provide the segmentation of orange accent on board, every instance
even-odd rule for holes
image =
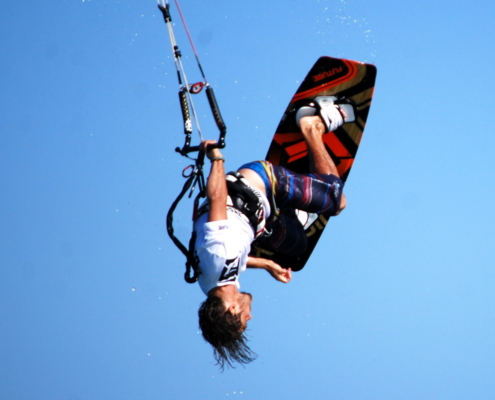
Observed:
[[[287,163],[291,163],[299,159],[307,156],[307,147],[305,142],[302,138],[302,133],[276,133],[274,137],[274,142],[282,146],[287,143],[294,143],[282,148],[289,157]]]
[[[338,158],[347,158],[351,157],[352,159],[352,156],[341,142],[337,137],[334,132],[328,132],[327,134],[323,135],[323,142],[327,144],[327,145]]]
[[[298,133],[286,133],[282,134],[276,134],[274,140],[277,144],[282,145],[289,142],[296,142],[283,148],[288,157],[287,163],[289,164],[307,156],[308,152],[306,143],[304,140],[300,140],[302,134]],[[354,161],[353,157],[337,137],[334,132],[329,132],[323,136],[323,141],[337,158],[339,159],[339,164],[337,168],[341,176],[350,169]]]
[[[325,84],[323,84],[312,89],[302,92],[298,93],[293,97],[291,101],[292,103],[299,100],[303,99],[312,95],[317,94],[332,87],[339,85],[346,81],[353,79],[357,75],[358,69],[356,64],[347,60],[342,60],[344,64],[348,67],[348,73],[339,79],[333,80]]]
[[[289,157],[288,162],[289,164],[303,157],[307,157],[307,146],[305,141],[303,139],[303,141],[296,143],[285,148],[286,153],[290,156]]]
[[[294,142],[301,139],[303,134],[299,133],[276,133],[273,140],[278,144],[282,145],[283,144],[287,142]]]
[[[286,151],[289,156],[293,156],[302,152],[308,151],[307,150],[307,146],[305,141],[301,141],[301,142],[296,143],[285,148]]]
[[[342,159],[341,158],[340,163],[337,167],[338,173],[339,171],[339,176],[342,177],[352,166],[354,159],[350,158],[352,159]]]
[[[337,167],[340,176],[341,176],[350,169],[352,165],[354,160],[352,156],[349,152],[337,137],[334,132],[329,132],[323,136],[323,140],[333,153],[340,161]]]

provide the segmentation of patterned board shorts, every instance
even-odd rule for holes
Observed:
[[[339,209],[342,196],[343,181],[335,175],[317,174],[299,174],[282,167],[274,165],[267,161],[256,161],[242,165],[240,169],[246,168],[254,171],[263,179],[268,199],[271,205],[274,221],[269,223],[267,228],[272,231],[271,235],[262,239],[271,247],[277,251],[290,255],[298,255],[304,252],[307,245],[307,239],[302,225],[296,216],[295,209],[301,210],[311,213],[329,212],[333,216]]]

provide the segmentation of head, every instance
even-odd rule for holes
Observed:
[[[214,289],[200,306],[198,313],[199,317],[199,323],[204,339],[210,343],[214,349],[214,358],[222,370],[226,364],[232,367],[234,362],[242,364],[246,364],[254,360],[256,356],[247,345],[247,339],[244,333],[247,327],[247,323],[251,318],[251,314],[250,316],[252,296],[247,293],[238,292],[233,296],[223,296],[222,291],[215,291]]]

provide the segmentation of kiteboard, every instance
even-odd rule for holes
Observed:
[[[374,65],[343,59],[327,57],[320,57],[311,69],[292,98],[282,117],[269,148],[266,159],[276,165],[285,167],[295,172],[306,174],[310,172],[309,165],[309,158],[305,141],[296,124],[295,113],[302,105],[319,96],[332,96],[349,101],[354,105],[355,115],[354,121],[346,123],[332,132],[326,133],[323,138],[327,150],[336,165],[341,178],[345,182],[348,177],[360,144],[371,104],[377,71]],[[273,251],[258,242],[252,243],[251,256],[267,258],[272,260],[285,268],[290,268],[294,271],[299,271],[304,267],[320,238],[330,218],[329,214],[321,213],[316,215],[307,216],[305,230],[308,240],[308,245],[305,252],[299,256],[290,256]]]

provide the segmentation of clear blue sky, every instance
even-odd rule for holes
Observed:
[[[240,2],[223,0],[204,2],[182,0],[181,4],[207,76],[214,87],[228,130],[227,169],[264,156],[280,117],[300,81],[321,54],[377,64],[378,74],[375,96],[361,146],[346,187],[348,207],[338,218],[332,219],[308,265],[287,286],[275,281],[264,271],[249,271],[242,276],[242,287],[254,295],[249,341],[260,358],[249,366],[220,373],[198,331],[196,311],[203,296],[199,288],[182,281],[184,259],[167,237],[164,218],[183,181],[179,173],[188,163],[172,150],[183,141],[176,78],[166,28],[154,1],[106,0],[5,1],[0,4],[1,59],[0,72],[0,400],[321,399],[355,400],[368,399],[492,399],[495,392],[495,280],[494,169],[495,134],[491,121],[494,91],[495,3],[487,1],[290,0]],[[200,80],[176,11],[172,8],[177,33],[191,81]],[[177,211],[177,233],[186,239],[191,227],[189,206]],[[203,107],[205,136],[218,137],[207,110]]]

